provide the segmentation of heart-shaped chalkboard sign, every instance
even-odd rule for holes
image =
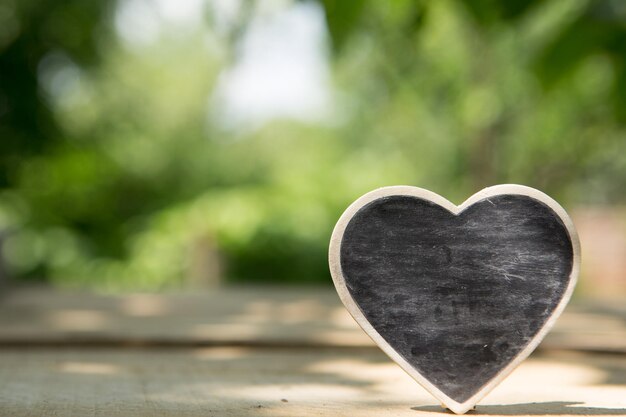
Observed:
[[[366,194],[353,203],[342,215],[333,232],[329,252],[330,269],[340,298],[357,322],[382,349],[410,375],[455,413],[462,414],[469,410],[534,350],[563,310],[573,291],[579,268],[579,243],[573,223],[560,205],[541,191],[518,185],[499,185],[482,190],[459,206],[428,190],[407,186],[385,187]]]

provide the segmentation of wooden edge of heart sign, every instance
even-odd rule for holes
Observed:
[[[329,265],[333,281],[340,298],[349,312],[360,326],[383,351],[414,379],[449,409],[458,414],[462,414],[471,409],[519,365],[526,358],[531,354],[550,330],[570,299],[574,289],[580,268],[580,244],[573,222],[562,207],[554,200],[542,192],[526,186],[511,184],[504,184],[486,188],[472,196],[458,206],[437,194],[428,190],[411,186],[392,186],[376,189],[359,198],[347,208],[338,221],[333,231],[329,248]],[[464,209],[481,200],[499,195],[516,195],[527,196],[545,204],[559,217],[565,226],[572,244],[573,262],[568,284],[558,304],[543,326],[524,348],[497,374],[477,392],[463,403],[459,403],[448,396],[431,383],[400,355],[377,331],[366,318],[348,290],[341,266],[340,249],[345,229],[352,218],[363,206],[377,199],[393,196],[412,196],[432,202],[445,208],[455,215],[461,213]]]

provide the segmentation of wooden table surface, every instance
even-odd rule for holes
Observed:
[[[33,289],[5,292],[0,300],[0,416],[385,416],[435,416],[443,412],[434,399],[375,347],[346,313],[331,288],[300,288],[292,289],[243,287],[189,294],[104,296]],[[573,302],[538,351],[481,402],[475,414],[500,415],[626,415],[626,302],[580,303]]]

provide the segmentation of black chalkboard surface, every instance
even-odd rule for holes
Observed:
[[[342,300],[358,322],[378,344],[412,376],[455,412],[464,413],[486,394],[534,349],[564,307],[572,292],[578,270],[579,254],[578,243],[573,225],[566,213],[556,202],[537,190],[522,186],[502,185],[483,190],[458,207],[430,191],[412,187],[387,187],[365,195],[351,206],[339,221],[331,239],[330,263],[334,281]]]

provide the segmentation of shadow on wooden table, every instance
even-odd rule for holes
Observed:
[[[626,415],[626,408],[606,408],[582,406],[583,402],[564,402],[557,401],[553,402],[524,403],[505,405],[478,405],[476,409],[466,414],[475,416],[482,415],[583,415],[612,416],[617,415],[622,416]],[[424,412],[430,412],[438,414],[448,414],[452,415],[452,413],[437,406],[422,406],[418,407],[413,407],[412,410]]]

